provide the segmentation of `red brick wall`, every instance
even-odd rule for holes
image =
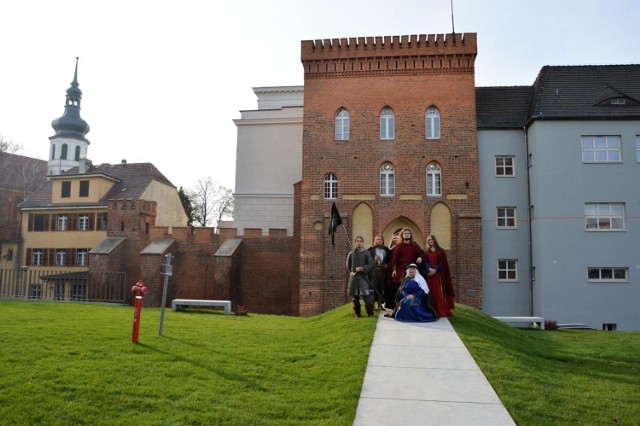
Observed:
[[[9,189],[0,189],[0,241],[5,240],[14,241],[18,240],[20,231],[19,230],[20,219],[19,212],[16,205],[23,201],[23,197],[22,192]],[[17,256],[17,253],[13,254]]]
[[[290,285],[296,269],[293,264],[293,237],[262,237],[260,238],[243,238],[242,247],[242,258],[239,278],[241,283],[238,303],[243,304],[251,312],[290,315],[297,315],[297,308],[292,306]]]
[[[115,199],[109,201],[108,210],[108,224],[107,235],[111,237],[126,237],[124,244],[127,253],[123,260],[124,264],[124,269],[127,273],[128,279],[134,284],[145,273],[142,269],[140,251],[150,243],[151,239],[151,230],[155,223],[157,203],[153,201],[126,199]]]
[[[296,241],[281,230],[270,230],[268,236],[238,237],[227,231],[225,236],[216,235],[214,228],[172,228],[170,235],[167,227],[153,227],[148,231],[154,240],[171,237],[174,241],[164,253],[139,255],[141,249],[132,244],[136,239],[135,232],[132,238],[133,242],[126,241],[110,256],[93,256],[91,270],[127,271],[132,286],[140,278],[149,290],[144,299],[145,306],[161,306],[164,283],[165,255],[169,253],[173,255],[173,273],[169,280],[166,306],[170,306],[171,300],[177,298],[231,300],[234,308],[239,304],[244,305],[251,312],[292,315],[298,315],[297,256]],[[223,242],[230,237],[243,240],[236,251],[227,255],[215,256]],[[122,215],[115,212],[114,220],[120,220]],[[119,232],[128,239],[130,232]],[[136,224],[136,220],[126,219]]]
[[[459,299],[479,307],[480,290],[481,252],[461,249],[480,240],[479,187],[475,100],[474,63],[477,50],[475,34],[457,35],[455,41],[452,36],[394,37],[302,42],[302,61],[305,73],[303,136],[303,177],[300,190],[302,216],[300,222],[300,315],[313,315],[344,303],[346,279],[344,263],[349,247],[344,236],[336,235],[336,247],[332,248],[327,230],[332,200],[323,200],[323,177],[330,172],[338,177],[338,205],[347,229],[353,229],[350,217],[354,208],[363,200],[344,199],[343,195],[368,196],[366,202],[373,211],[373,233],[381,231],[394,220],[404,217],[414,222],[423,235],[436,230],[429,230],[431,209],[438,202],[444,202],[452,212],[452,246],[459,249],[450,254],[454,269],[458,271]],[[443,197],[426,198],[426,165],[436,161],[442,169]],[[391,162],[395,169],[395,197],[379,197],[379,169],[384,162]],[[425,140],[425,111],[431,106],[437,107],[441,115],[441,139]],[[395,140],[381,140],[379,134],[380,111],[386,107],[392,108],[395,116]],[[350,112],[350,141],[335,141],[335,114],[342,106]],[[400,200],[403,195],[422,195],[422,200]],[[461,262],[474,267],[473,275],[467,276]],[[466,217],[463,228],[455,221],[460,215]],[[456,199],[463,194],[467,199]]]

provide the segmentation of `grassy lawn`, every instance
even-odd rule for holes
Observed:
[[[0,424],[22,425],[131,424],[148,425],[173,424],[278,425],[296,424],[323,425],[352,425],[376,322],[372,319],[353,320],[350,308],[345,306],[313,318],[300,318],[251,314],[247,316],[225,315],[218,312],[189,310],[176,313],[166,309],[162,337],[158,336],[160,308],[143,308],[138,345],[131,343],[133,307],[62,303],[0,302]]]
[[[565,330],[549,331],[516,329],[494,320],[480,311],[460,305],[456,310],[456,317],[451,319],[452,324],[518,425],[640,425],[640,332],[609,332],[582,330]]]
[[[312,318],[261,315],[227,316],[219,312],[190,310],[176,313],[166,309],[163,336],[158,336],[159,308],[143,308],[139,344],[131,343],[132,307],[64,303],[0,302],[0,424],[15,425],[137,424],[144,425],[205,424],[246,425],[352,425],[376,322],[372,319],[354,320],[348,305]],[[518,425],[640,425],[640,333],[577,330],[541,331],[516,329],[495,321],[480,311],[459,305],[452,323]]]

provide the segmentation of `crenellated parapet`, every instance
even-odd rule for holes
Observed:
[[[110,211],[132,211],[136,213],[142,213],[151,215],[155,215],[157,210],[157,203],[154,201],[149,201],[140,199],[126,198],[121,198],[117,199],[112,199],[108,200],[108,207]]]
[[[287,229],[269,228],[264,235],[260,228],[252,229],[244,229],[242,234],[238,232],[238,228],[221,228],[207,227],[179,227],[157,226],[151,226],[149,232],[151,240],[168,237],[172,237],[177,241],[183,243],[208,243],[217,242],[218,239],[239,238],[258,238],[262,239],[277,238],[287,238]]]
[[[464,72],[473,72],[477,48],[477,33],[456,34],[440,34],[347,38],[301,41],[301,59],[304,69],[305,79],[315,78],[385,75],[401,75],[431,73]]]

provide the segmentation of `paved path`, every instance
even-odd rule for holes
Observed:
[[[473,425],[492,426],[515,425],[508,412],[449,322],[445,317],[434,323],[404,323],[379,315],[355,419],[354,426],[390,425],[449,425],[462,426]]]

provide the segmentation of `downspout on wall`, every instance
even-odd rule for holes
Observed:
[[[524,140],[526,156],[526,180],[527,192],[528,214],[528,233],[527,237],[528,249],[529,271],[529,298],[530,310],[529,315],[534,316],[533,297],[533,289],[534,273],[532,247],[532,231],[533,207],[531,202],[530,166],[531,167],[528,137],[528,127],[526,124],[523,128],[524,132]]]

